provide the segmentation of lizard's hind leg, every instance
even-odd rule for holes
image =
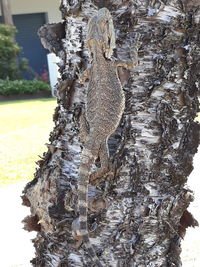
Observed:
[[[90,133],[85,143],[81,156],[81,162],[79,170],[78,191],[78,206],[79,210],[80,228],[80,235],[86,238],[87,240],[88,232],[87,222],[88,202],[88,189],[89,177],[91,172],[92,166],[97,158],[99,149],[100,149],[101,141],[97,138],[96,134],[94,134]]]
[[[100,147],[99,152],[98,156],[99,155],[101,166],[99,169],[90,175],[90,183],[94,183],[96,184],[101,181],[104,180],[105,177],[104,176],[110,171],[109,152],[107,141],[108,140],[104,140],[101,144]]]

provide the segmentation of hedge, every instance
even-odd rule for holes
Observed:
[[[43,91],[49,91],[50,93],[50,85],[44,82],[36,80],[28,81],[30,80],[13,80],[15,81],[7,80],[1,80],[0,78],[0,95],[7,96],[25,94],[32,94],[37,93]]]
[[[14,37],[16,32],[16,28],[13,26],[2,24],[0,24],[0,79],[7,79],[14,80],[21,79],[22,77],[22,72],[26,70],[28,70],[28,63],[27,59],[23,58],[20,59],[19,56],[22,51],[22,48],[17,44],[15,39]]]

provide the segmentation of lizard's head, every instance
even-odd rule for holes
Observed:
[[[113,49],[115,48],[115,36],[113,22],[111,15],[108,9],[106,8],[101,8],[95,16],[90,19],[88,23],[87,42],[88,47],[91,53],[92,51],[93,53],[94,45],[97,45],[102,48],[104,54],[106,58],[110,58],[111,57],[113,53]]]

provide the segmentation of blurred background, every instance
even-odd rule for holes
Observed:
[[[27,267],[31,265],[29,261],[34,255],[34,251],[31,240],[36,234],[24,232],[21,222],[29,212],[27,208],[21,206],[20,195],[26,183],[32,179],[37,166],[35,163],[46,150],[45,143],[48,143],[49,134],[53,127],[53,122],[52,118],[56,104],[56,100],[52,95],[51,91],[56,83],[56,79],[58,75],[56,61],[58,60],[52,55],[48,55],[48,51],[43,48],[37,35],[38,28],[47,23],[61,22],[61,15],[59,11],[59,0],[37,0],[33,1],[21,0],[0,0],[1,6],[0,23],[0,141],[0,200],[1,206],[0,235],[1,239],[0,244],[0,250],[2,255],[0,259],[0,266],[4,267],[21,266]],[[182,244],[182,255],[183,267],[196,267],[200,266],[200,231],[197,229],[189,229]],[[194,165],[194,170],[189,178],[188,183],[191,189],[195,191],[195,200],[192,204],[189,209],[196,219],[200,221],[200,194],[199,177],[200,169],[199,164],[200,154],[195,154]]]

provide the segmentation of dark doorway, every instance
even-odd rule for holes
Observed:
[[[41,76],[44,71],[48,69],[47,62],[47,50],[45,50],[42,46],[38,36],[37,37],[37,32],[40,26],[41,26],[46,23],[46,14],[44,13],[32,13],[34,14],[29,14],[13,15],[13,20],[18,32],[17,32],[16,36],[16,40],[18,44],[22,47],[23,47],[23,51],[20,57],[24,57],[28,59],[29,65],[31,68],[31,72],[25,73],[25,77],[29,79],[32,79],[37,75]]]

